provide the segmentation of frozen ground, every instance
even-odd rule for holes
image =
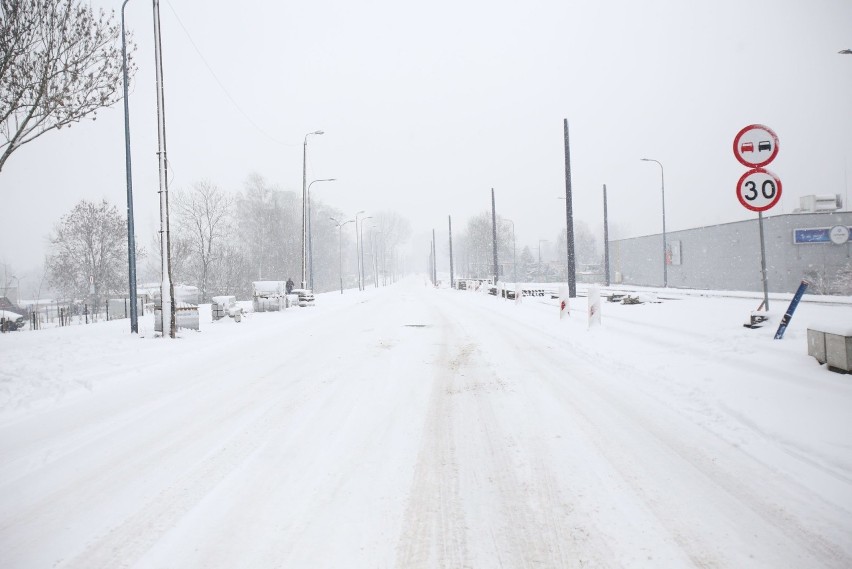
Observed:
[[[772,340],[777,323],[752,331],[741,326],[759,300],[665,293],[662,302],[637,305],[603,304],[603,326],[588,330],[583,299],[575,299],[570,318],[559,320],[554,299],[526,298],[520,305],[483,294],[425,287],[420,279],[385,288],[318,295],[316,308],[248,315],[242,322],[202,320],[202,332],[181,332],[179,341],[153,338],[150,316],[143,320],[141,337],[131,337],[127,320],[0,336],[0,566],[7,568],[411,568],[580,567],[849,568],[852,558],[852,375],[833,374],[807,356],[805,328],[811,322],[852,323],[852,299],[801,304],[783,341]],[[773,309],[782,313],[787,301],[774,300]]]

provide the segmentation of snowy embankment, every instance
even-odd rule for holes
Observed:
[[[773,339],[778,319],[754,331],[741,326],[756,305],[754,298],[696,296],[680,291],[658,291],[659,302],[631,305],[603,303],[603,326],[588,329],[583,298],[573,300],[571,317],[560,321],[555,299],[526,297],[521,304],[478,293],[427,288],[417,279],[386,288],[318,295],[316,307],[214,322],[203,312],[201,333],[183,331],[177,341],[153,337],[151,317],[142,320],[139,338],[129,335],[127,320],[5,335],[0,338],[0,559],[2,567],[727,567],[852,567],[852,375],[833,374],[807,356],[806,327],[810,322],[852,322],[852,299],[801,303],[782,341]],[[782,313],[790,297],[773,299],[773,313]]]

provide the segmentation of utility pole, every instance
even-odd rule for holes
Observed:
[[[436,246],[435,230],[433,227],[432,234],[432,278],[433,284],[437,285],[437,269]]]
[[[161,240],[162,273],[161,290],[161,319],[163,336],[165,336],[167,314],[169,319],[169,337],[176,338],[176,332],[175,306],[173,301],[174,289],[171,279],[170,248],[168,198],[167,166],[166,149],[162,59],[159,7],[159,0],[153,0],[154,20],[156,89],[157,94],[158,143]]]
[[[492,207],[492,228],[493,250],[493,259],[494,285],[497,286],[498,276],[498,267],[497,244],[496,217],[496,213],[494,189],[491,189]]]
[[[603,188],[603,202],[604,224],[604,259],[605,281],[605,286],[610,286],[610,274],[609,251],[608,226],[607,203],[607,193],[606,186],[604,183]]]
[[[429,279],[434,286],[434,243],[430,240],[429,260],[428,263]]]
[[[454,276],[453,259],[452,236],[452,223],[451,216],[448,216],[449,230],[449,249],[450,271],[450,288],[453,289],[454,287]]]
[[[129,121],[128,83],[125,23],[125,6],[129,0],[124,0],[121,9],[122,66],[123,75],[125,134],[127,205],[128,259],[129,293],[131,299],[129,310],[131,333],[138,333],[137,293],[136,272],[135,237],[132,191],[132,176]]]
[[[563,124],[564,126],[564,142],[565,164],[566,190],[566,233],[567,255],[567,265],[566,269],[569,291],[569,298],[576,298],[576,282],[575,251],[573,222],[571,174],[569,140],[568,122],[566,117]]]

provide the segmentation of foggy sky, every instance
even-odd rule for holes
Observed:
[[[665,167],[666,220],[668,231],[752,218],[736,199],[735,184],[745,169],[732,155],[732,139],[743,126],[758,122],[772,127],[780,138],[780,155],[769,167],[783,182],[783,199],[769,214],[790,213],[804,194],[847,194],[852,157],[852,55],[838,55],[839,49],[852,48],[852,2],[845,0],[597,1],[466,2],[438,0],[426,3],[321,0],[295,3],[162,0],[161,8],[170,191],[204,179],[237,192],[254,172],[283,189],[301,192],[303,136],[321,128],[326,134],[309,137],[307,179],[335,177],[338,182],[313,185],[313,197],[347,212],[394,210],[411,220],[415,233],[446,232],[447,215],[452,215],[454,231],[462,231],[467,218],[490,209],[490,189],[495,189],[498,214],[514,221],[519,247],[553,239],[565,225],[562,119],[569,119],[575,217],[602,234],[602,184],[607,184],[611,239],[661,232],[660,167],[639,158],[658,159]],[[0,226],[0,261],[22,274],[42,264],[51,227],[81,199],[106,200],[126,208],[123,111],[120,103],[89,121],[47,134],[14,153],[0,176],[3,216]],[[152,2],[132,0],[127,5],[127,23],[139,46],[135,56],[139,70],[131,84],[130,115],[137,242],[148,243],[159,226]],[[120,11],[121,1],[91,3]]]

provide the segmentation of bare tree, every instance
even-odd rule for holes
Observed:
[[[89,4],[78,0],[0,0],[0,137],[0,172],[12,153],[18,148],[51,130],[68,126],[89,116],[94,120],[98,109],[110,106],[120,100],[122,83],[122,60],[119,27],[112,12],[108,15],[101,9],[96,13]],[[136,71],[130,61],[127,73]],[[130,41],[128,54],[136,50]]]
[[[189,245],[191,253],[189,258],[188,269],[199,289],[200,298],[202,302],[208,301],[212,289],[216,288],[218,278],[225,275],[222,264],[227,257],[226,252],[235,236],[233,208],[234,198],[209,181],[202,181],[194,184],[189,192],[174,192],[172,217],[178,239],[186,241]]]
[[[460,266],[463,272],[467,272],[468,276],[483,278],[493,276],[493,241],[492,220],[491,211],[485,211],[467,220],[467,225],[459,240],[458,257],[461,261]],[[512,225],[505,222],[501,216],[497,215],[497,236],[498,262],[503,269],[503,274],[512,274],[513,245],[512,232]]]
[[[76,205],[71,212],[61,218],[50,238],[52,249],[45,260],[50,284],[68,299],[90,299],[97,307],[108,294],[125,290],[126,282],[127,243],[126,222],[117,207],[104,200],[99,204],[83,200]]]

